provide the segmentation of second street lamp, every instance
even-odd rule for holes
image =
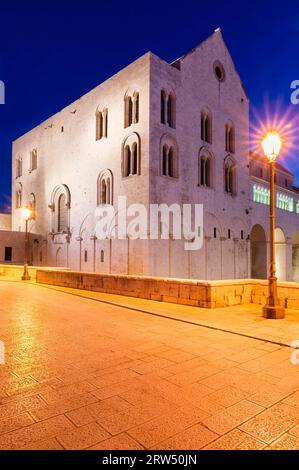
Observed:
[[[23,208],[22,213],[25,220],[25,243],[24,264],[24,269],[22,277],[22,280],[31,280],[28,270],[29,247],[29,241],[28,226],[28,222],[31,216],[31,211],[30,209],[26,207],[27,208]]]
[[[269,291],[267,303],[263,308],[263,316],[267,318],[276,319],[285,318],[285,311],[283,306],[281,306],[277,294],[277,280],[276,271],[275,248],[275,161],[279,154],[282,143],[280,136],[276,132],[270,131],[264,138],[262,142],[263,151],[269,162],[270,170],[270,262],[269,283],[268,287]]]

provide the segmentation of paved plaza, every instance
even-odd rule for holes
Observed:
[[[5,364],[0,365],[0,449],[299,449],[299,367],[290,363],[291,350],[289,343],[299,338],[299,312],[287,311],[287,318],[283,320],[266,320],[261,317],[261,307],[252,305],[210,310],[111,295],[49,287],[0,278],[0,339],[5,345]]]

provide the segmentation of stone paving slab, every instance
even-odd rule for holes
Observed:
[[[85,297],[133,309],[142,310],[149,313],[196,323],[200,325],[238,334],[262,340],[289,346],[293,340],[299,339],[299,310],[286,309],[286,319],[277,320],[265,319],[262,315],[262,307],[259,305],[249,304],[218,308],[212,310],[207,308],[202,308],[177,304],[165,303],[161,307],[161,302],[119,295],[101,293],[77,289],[67,288],[56,286],[44,286],[45,288],[63,291],[71,294]]]
[[[287,320],[263,320],[257,307],[247,306],[218,310],[208,310],[109,295],[92,293],[96,301],[88,298],[90,292],[73,292],[69,289],[51,289],[32,283],[13,282],[2,279],[0,283],[0,338],[5,344],[5,364],[0,365],[0,449],[247,449],[299,449],[299,367],[290,363],[291,348],[266,340],[269,328],[271,338],[284,338],[285,343],[299,335],[299,328],[291,312],[287,312]],[[245,329],[257,332],[257,339],[237,334]],[[230,328],[234,333],[222,331]]]

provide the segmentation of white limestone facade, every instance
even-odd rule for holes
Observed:
[[[17,140],[13,144],[12,231],[24,230],[21,207],[30,205],[34,215],[29,224],[30,233],[38,234],[37,258],[39,264],[71,268],[75,270],[200,279],[228,279],[267,275],[268,239],[267,206],[253,197],[254,184],[268,185],[266,177],[255,176],[252,162],[259,159],[249,155],[249,101],[219,29],[192,51],[171,64],[149,52],[112,77]],[[184,240],[174,240],[171,232],[167,240],[95,239],[95,209],[101,203],[117,206],[118,196],[127,196],[127,204],[139,203],[147,207],[151,204],[204,204],[204,243],[202,249],[195,251],[184,251]],[[299,195],[293,187],[292,175],[288,174],[289,186],[280,188],[283,194],[291,194],[294,200],[292,212],[285,210],[285,206],[277,211],[277,241],[283,248],[280,252],[281,264],[279,274],[281,279],[299,280],[297,264],[298,225],[299,215],[296,210]]]

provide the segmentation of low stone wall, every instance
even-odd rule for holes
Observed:
[[[23,272],[24,268],[23,265],[18,265],[0,264],[0,279],[2,276],[5,277],[16,279],[21,279]],[[53,271],[54,269],[56,273],[60,270],[64,272],[68,271],[68,269],[66,268],[53,268],[45,268],[34,266],[28,266],[28,270],[31,278],[31,280],[35,280],[36,276],[37,270],[42,271],[45,269],[49,272]]]
[[[266,280],[254,280],[250,279],[221,281],[204,281],[180,279],[136,276],[90,273],[84,272],[37,269],[36,279],[38,283],[109,293],[167,302],[209,308],[213,308],[252,303],[264,305],[267,299],[268,285]],[[281,304],[288,308],[299,309],[299,283],[279,283],[278,292]]]
[[[4,276],[10,278],[21,279],[24,270],[23,266],[19,265],[0,265],[0,276]],[[29,266],[28,269],[30,275],[33,280],[36,278],[36,272],[37,268]]]

